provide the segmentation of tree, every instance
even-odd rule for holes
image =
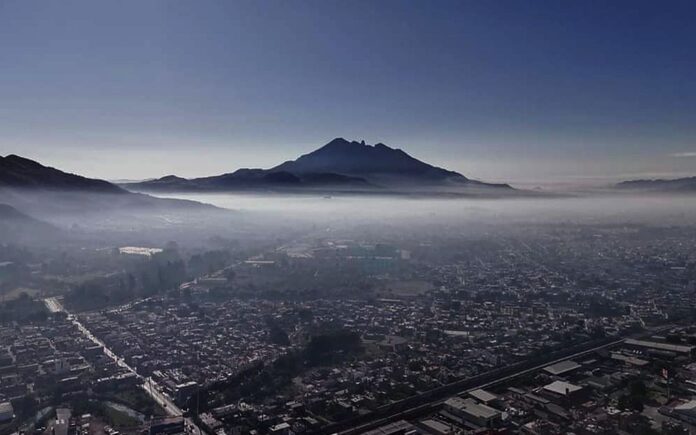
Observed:
[[[639,380],[638,380],[631,383],[629,389],[630,391],[630,395],[635,396],[642,398],[646,396],[648,391],[647,387],[643,381]]]

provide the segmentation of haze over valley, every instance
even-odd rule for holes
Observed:
[[[265,0],[195,1],[43,2],[6,0],[0,3],[0,435],[696,435],[696,125],[695,2],[651,2],[369,1]]]

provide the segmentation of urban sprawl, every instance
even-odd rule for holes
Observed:
[[[463,233],[441,229],[416,235],[386,230],[379,234],[356,231],[346,234],[316,232],[267,244],[268,248],[254,252],[248,244],[216,241],[218,245],[195,253],[173,243],[166,246],[44,252],[41,256],[9,245],[0,247],[0,278],[4,289],[19,289],[4,299],[0,322],[0,432],[55,435],[118,434],[378,434],[696,434],[696,231],[686,226],[588,225],[529,225],[514,232]]]

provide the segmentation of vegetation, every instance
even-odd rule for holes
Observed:
[[[126,271],[110,274],[89,279],[74,286],[65,296],[65,302],[72,308],[78,310],[92,310],[114,305],[125,303],[135,298],[151,296],[159,292],[177,288],[187,278],[185,262],[181,259],[177,251],[166,250],[147,259],[128,263]]]
[[[11,322],[15,321],[20,323],[27,322],[43,322],[47,320],[48,314],[45,305],[40,301],[31,299],[28,294],[22,293],[15,299],[6,302],[0,306],[0,322]]]
[[[110,407],[107,404],[100,402],[82,398],[73,400],[70,404],[74,414],[79,415],[89,413],[102,419],[108,424],[115,427],[133,427],[142,424],[139,420],[124,413]]]
[[[289,338],[287,334],[278,323],[271,318],[267,318],[266,321],[268,325],[269,329],[269,339],[271,343],[282,346],[289,346],[290,342]]]
[[[337,330],[330,332],[313,336],[311,339],[304,352],[304,359],[310,365],[318,365],[329,361],[350,352],[356,352],[360,350],[361,342],[359,334],[355,332],[346,330]]]
[[[638,412],[642,412],[644,408],[644,404],[648,396],[648,390],[644,382],[639,380],[640,381],[634,381],[629,387],[629,392],[619,397],[618,402],[618,408],[624,410],[630,410]]]
[[[252,367],[223,383],[200,392],[200,403],[210,407],[216,402],[215,395],[224,403],[231,403],[241,398],[254,399],[259,399],[277,394],[292,383],[292,379],[302,373],[306,368],[336,363],[362,350],[360,336],[355,332],[342,329],[335,329],[313,336],[305,348],[297,351],[292,351],[276,359],[273,363],[266,365],[259,364]],[[196,406],[196,397],[192,397],[189,401],[189,408]]]
[[[113,393],[106,394],[105,397],[114,402],[123,404],[128,407],[134,409],[147,416],[155,415],[156,416],[165,415],[164,410],[158,405],[140,388],[126,388]]]

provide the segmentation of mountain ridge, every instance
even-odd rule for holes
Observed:
[[[52,167],[45,166],[35,161],[13,154],[4,157],[0,156],[0,187],[15,188],[38,188],[50,190],[63,190],[84,191],[98,193],[127,194],[126,190],[104,180],[93,179],[62,171]]]
[[[683,193],[688,192],[696,192],[696,176],[689,177],[684,177],[673,179],[640,179],[623,181],[614,185],[615,188],[624,190],[670,192],[679,192]]]
[[[12,154],[5,157],[0,157],[0,202],[40,221],[64,227],[77,223],[84,226],[101,227],[106,223],[112,223],[117,217],[121,218],[122,228],[132,228],[133,222],[144,225],[157,226],[170,226],[188,219],[206,219],[211,216],[222,216],[225,211],[211,205],[189,200],[170,198],[159,198],[142,193],[131,192],[106,181],[89,178],[74,174],[67,173],[26,158]],[[28,218],[22,218],[18,214],[16,219],[5,221],[15,223],[28,222]],[[11,216],[11,209],[4,209],[7,216]]]
[[[415,158],[398,148],[392,148],[382,143],[369,145],[364,142],[350,141],[343,138],[336,138],[314,151],[267,169],[254,169],[244,168],[220,175],[187,179],[173,175],[141,182],[121,184],[127,189],[150,191],[213,191],[265,189],[299,191],[334,191],[385,193],[423,189],[447,189],[482,188],[497,192],[515,190],[506,184],[492,184],[470,179],[457,172],[430,165]]]
[[[371,177],[388,175],[404,178],[416,178],[422,181],[427,180],[440,180],[451,178],[468,181],[466,177],[456,172],[443,169],[426,163],[412,157],[399,148],[392,148],[380,142],[374,145],[369,145],[364,142],[348,141],[343,138],[336,138],[325,145],[312,152],[303,155],[295,160],[287,161],[269,170],[278,171],[283,170],[295,173],[320,172],[332,172],[345,175]]]

